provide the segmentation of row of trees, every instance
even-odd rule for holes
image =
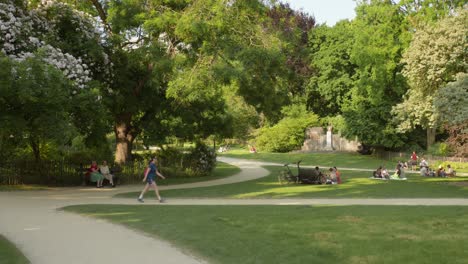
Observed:
[[[429,145],[443,124],[452,133],[454,142],[463,148],[463,137],[467,122],[466,99],[466,10],[460,9],[465,1],[406,0],[395,3],[389,0],[360,1],[354,21],[343,21],[332,27],[316,25],[313,17],[275,1],[191,0],[128,0],[46,1],[0,0],[0,146],[3,150],[28,146],[37,160],[49,148],[70,145],[73,138],[82,137],[88,146],[99,146],[106,142],[105,135],[113,131],[116,143],[115,162],[125,162],[131,159],[132,145],[138,137],[145,145],[162,145],[175,138],[185,140],[236,138],[244,139],[256,134],[259,143],[273,150],[287,151],[296,148],[305,127],[331,121],[347,136],[374,147],[397,149],[407,144],[426,145],[421,134],[425,128]],[[286,144],[274,144],[275,137]]]
[[[345,124],[344,134],[351,137],[357,136],[360,141],[371,146],[390,149],[399,149],[409,144],[411,148],[422,146],[428,147],[434,143],[436,135],[444,134],[442,127],[457,127],[450,136],[453,138],[467,132],[463,130],[468,120],[467,107],[467,87],[463,85],[467,68],[467,10],[463,8],[465,1],[407,1],[360,1],[356,10],[356,18],[352,21],[343,21],[332,27],[321,26],[312,31],[312,64],[318,73],[312,77],[309,88],[313,98],[319,98],[310,103],[319,107],[326,106],[324,115],[332,113],[342,116]],[[459,154],[467,155],[466,136],[464,141],[459,137],[453,149]],[[311,108],[319,114],[320,109]]]

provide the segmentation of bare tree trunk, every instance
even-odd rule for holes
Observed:
[[[436,128],[432,128],[428,127],[426,132],[427,132],[427,149],[428,151],[429,147],[435,143]]]
[[[35,160],[37,163],[40,159],[40,143],[37,141],[32,137],[30,137],[30,145],[32,149]]]
[[[130,113],[126,113],[118,116],[118,118],[114,127],[114,131],[116,136],[116,143],[115,162],[119,164],[125,163],[131,160],[131,155],[133,143],[136,135],[135,131],[131,124],[131,119],[132,115]]]

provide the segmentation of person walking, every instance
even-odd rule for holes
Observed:
[[[145,174],[142,182],[146,182],[146,184],[140,195],[137,200],[142,203],[144,202],[143,197],[146,192],[150,187],[150,185],[154,189],[156,196],[158,199],[160,203],[164,202],[159,193],[159,191],[155,181],[156,175],[162,178],[162,179],[166,179],[165,178],[158,170],[156,164],[156,158],[151,158],[148,168],[145,170]]]

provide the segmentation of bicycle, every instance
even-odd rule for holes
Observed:
[[[289,163],[282,165],[286,168],[283,170],[279,172],[278,179],[279,183],[281,184],[288,183],[286,184],[293,183],[297,183],[298,181],[298,176],[294,175],[290,169],[288,165],[289,165]]]
[[[298,171],[297,175],[294,175],[289,167],[289,163],[282,165],[286,168],[279,173],[278,179],[280,184],[287,183],[287,184],[291,183],[314,184],[326,184],[326,176],[318,170],[314,168],[301,168],[300,165],[301,161],[297,161],[299,162],[293,163],[297,165],[297,171]]]

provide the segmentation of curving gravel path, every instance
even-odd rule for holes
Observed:
[[[69,205],[80,204],[137,204],[136,199],[111,199],[114,194],[123,192],[140,191],[143,185],[136,186],[122,186],[111,189],[81,188],[60,188],[44,191],[0,192],[0,233],[16,244],[32,263],[57,264],[68,263],[72,264],[139,263],[175,263],[179,264],[204,263],[204,261],[195,257],[188,252],[182,252],[170,244],[155,237],[148,236],[140,232],[107,222],[61,211],[56,209]],[[163,206],[178,205],[323,205],[458,205],[468,206],[468,199],[171,199]],[[242,172],[230,177],[211,181],[160,187],[160,189],[193,188],[227,184],[251,180],[267,176],[269,172],[261,165],[280,165],[273,163],[249,161],[223,157],[218,160],[240,167]],[[161,205],[155,201],[147,199],[144,204],[148,206]]]

